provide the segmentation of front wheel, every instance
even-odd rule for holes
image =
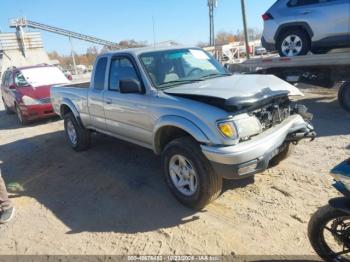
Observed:
[[[312,246],[318,255],[326,261],[350,261],[350,215],[344,212],[334,208],[329,205],[327,205],[320,208],[311,218],[308,227],[308,236]]]
[[[18,119],[21,125],[25,125],[29,123],[29,121],[23,116],[22,112],[19,107],[20,106],[16,105],[15,108]]]
[[[183,137],[174,140],[166,146],[162,154],[162,164],[166,182],[174,196],[183,204],[191,208],[197,209],[201,209],[210,202],[218,197],[222,188],[222,178],[215,173],[210,164],[203,154],[197,142],[189,137]]]
[[[78,124],[78,123],[75,117],[72,113],[69,113],[64,116],[64,123],[65,131],[67,139],[71,146],[75,151],[81,151],[85,150],[89,147],[90,143],[90,131],[82,126]]]

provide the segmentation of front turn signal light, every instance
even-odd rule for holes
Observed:
[[[236,128],[235,128],[233,123],[231,122],[220,122],[222,123],[218,123],[218,128],[222,134],[223,135],[227,138],[234,139],[238,137],[237,134]]]

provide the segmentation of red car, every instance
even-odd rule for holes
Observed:
[[[25,67],[17,68],[13,67],[6,70],[2,77],[1,90],[2,99],[7,113],[11,113],[16,112],[19,120],[21,124],[25,124],[33,120],[45,118],[54,116],[55,114],[53,110],[50,98],[50,90],[53,85],[69,83],[68,80],[59,68],[47,65],[41,65],[37,66]]]

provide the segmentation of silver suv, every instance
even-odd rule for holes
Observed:
[[[262,40],[263,46],[270,51],[278,50],[280,56],[292,56],[305,55],[310,51],[317,54],[326,52],[333,48],[346,47],[350,46],[350,0],[279,0],[263,15],[264,25],[264,30]]]

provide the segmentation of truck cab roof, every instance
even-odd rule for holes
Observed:
[[[119,49],[121,50],[110,51],[100,55],[101,56],[107,56],[111,55],[112,56],[118,54],[125,54],[125,53],[137,56],[144,53],[161,51],[172,50],[188,49],[189,48],[194,49],[198,49],[198,47],[188,46],[179,45],[175,46],[150,46],[137,48]]]

